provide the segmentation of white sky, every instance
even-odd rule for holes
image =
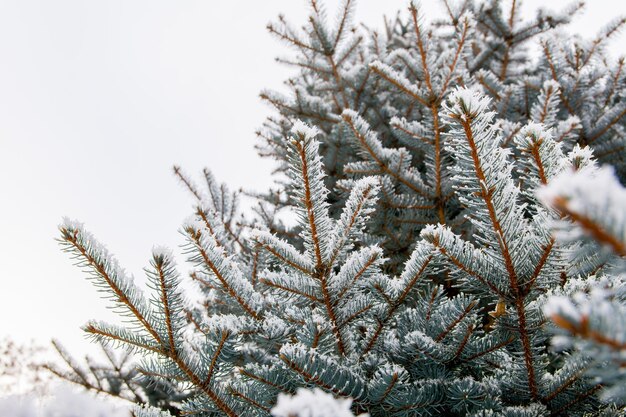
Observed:
[[[184,242],[177,229],[191,210],[191,201],[170,173],[175,162],[194,175],[206,166],[233,188],[263,189],[270,185],[270,162],[260,160],[254,152],[255,131],[272,111],[257,98],[262,88],[278,88],[291,71],[275,63],[274,57],[290,51],[266,32],[265,24],[282,12],[294,23],[304,23],[307,13],[304,0],[225,1],[207,0],[0,0],[0,336],[9,335],[19,340],[59,338],[74,350],[86,350],[80,326],[90,318],[111,319],[93,287],[54,242],[62,215],[81,220],[139,281],[154,244],[163,244],[175,248]],[[607,0],[591,2],[582,18],[576,20],[572,30],[589,37],[613,17],[626,14],[626,1]],[[390,15],[408,3],[404,0],[360,0],[356,20],[380,27],[382,13]],[[614,55],[626,53],[625,36],[621,35],[611,43]],[[439,12],[439,1],[422,1],[425,13]],[[339,0],[326,0],[327,9],[332,17]],[[545,2],[534,0],[524,3],[531,10]],[[569,2],[550,1],[555,9]]]

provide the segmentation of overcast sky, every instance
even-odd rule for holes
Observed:
[[[0,0],[0,336],[9,335],[22,341],[33,337],[42,342],[56,336],[76,351],[86,349],[79,327],[91,318],[106,319],[112,317],[92,287],[54,240],[62,216],[81,220],[116,255],[122,265],[139,280],[155,243],[177,248],[183,241],[177,230],[190,211],[192,202],[171,174],[171,166],[178,163],[194,175],[207,165],[218,178],[235,188],[262,189],[270,186],[271,163],[259,159],[254,152],[255,131],[272,111],[257,98],[262,88],[278,88],[291,71],[274,63],[274,57],[288,52],[285,46],[265,32],[265,25],[282,12],[294,23],[304,23],[307,13],[304,0],[225,1],[207,0]],[[571,29],[588,37],[616,15],[626,15],[626,1],[595,0]],[[356,19],[380,27],[382,15],[406,7],[407,0],[360,0]],[[611,43],[614,55],[626,53],[625,38],[622,34]],[[437,1],[422,1],[425,14],[440,13]],[[526,1],[525,8],[530,11],[545,1]],[[325,1],[329,12],[336,10],[338,0]],[[550,1],[551,7],[562,7],[567,1]]]

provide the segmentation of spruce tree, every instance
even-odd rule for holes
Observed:
[[[626,220],[624,213],[626,98],[624,61],[605,56],[604,43],[626,23],[623,18],[610,23],[592,42],[573,37],[562,29],[583,5],[578,3],[560,12],[538,11],[534,19],[523,20],[517,2],[442,1],[448,16],[425,26],[416,4],[386,23],[383,32],[352,24],[354,1],[346,0],[333,24],[318,1],[312,0],[310,20],[298,31],[282,17],[267,29],[295,49],[295,55],[279,61],[298,67],[297,76],[286,81],[292,93],[286,96],[267,91],[260,96],[277,110],[258,133],[260,155],[276,159],[281,176],[274,189],[258,195],[253,215],[241,216],[238,206],[239,192],[231,192],[205,171],[202,188],[176,166],[175,173],[196,201],[194,213],[182,227],[193,280],[204,293],[202,307],[187,304],[171,251],[156,248],[146,272],[151,291],[145,296],[101,244],[78,221],[63,221],[60,241],[127,319],[124,327],[90,321],[84,329],[100,343],[122,346],[138,356],[136,385],[150,386],[158,381],[171,389],[167,407],[175,414],[242,416],[268,416],[279,395],[292,395],[304,386],[352,400],[352,411],[377,416],[526,416],[616,413],[626,400],[624,389]],[[298,225],[292,229],[279,220],[282,212],[295,213]],[[137,408],[136,416],[168,415],[155,409]],[[532,45],[539,45],[539,57],[533,55]]]

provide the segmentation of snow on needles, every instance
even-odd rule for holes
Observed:
[[[461,87],[459,87],[451,93],[448,97],[446,105],[446,110],[459,117],[469,117],[471,118],[487,110],[491,102],[490,98],[481,94],[477,89]]]
[[[297,136],[297,135],[301,134],[308,138],[313,138],[319,134],[320,130],[316,127],[312,127],[301,121],[295,121],[291,130],[292,133]]]

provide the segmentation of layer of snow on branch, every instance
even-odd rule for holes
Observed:
[[[576,308],[572,302],[568,297],[560,296],[552,296],[546,304],[543,309],[545,314],[550,317],[555,316],[564,316],[568,318],[573,319],[577,321],[581,318],[581,312]]]
[[[313,138],[317,136],[320,132],[320,131],[317,127],[313,126],[312,127],[301,121],[297,120],[293,125],[291,132],[296,135],[301,134],[308,138]]]
[[[350,408],[352,399],[336,399],[333,395],[326,393],[320,389],[309,390],[300,388],[294,396],[280,394],[276,405],[272,410],[272,415],[276,417],[355,417]],[[362,414],[357,417],[367,417],[367,414]]]
[[[573,173],[569,172],[564,173],[551,181],[549,185],[540,190],[538,194],[541,200],[548,204],[552,204],[557,199],[562,198],[566,200],[569,210],[579,213],[585,214],[595,205],[615,207],[619,210],[626,206],[626,192],[620,184],[614,173],[613,167],[609,166],[603,166],[591,175],[584,169]]]

